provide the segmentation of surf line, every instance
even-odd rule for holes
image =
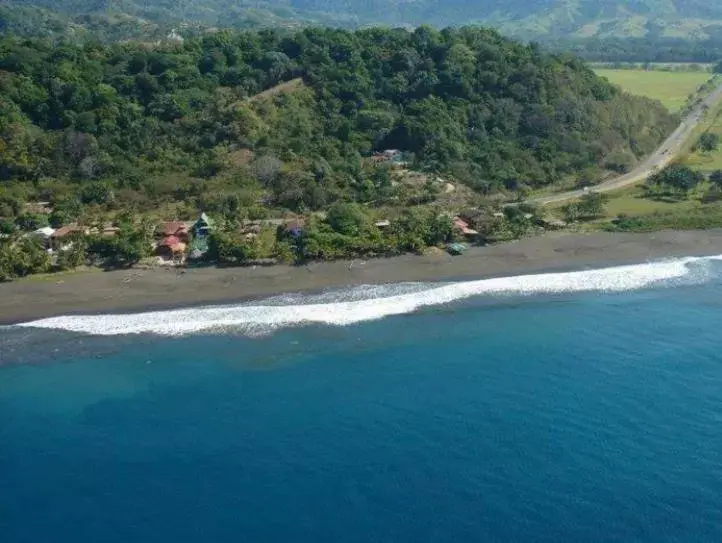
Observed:
[[[429,283],[428,287],[412,292],[395,288],[393,284],[373,287],[373,296],[368,298],[343,300],[343,291],[330,292],[328,303],[316,297],[312,303],[295,303],[291,305],[264,305],[260,303],[178,309],[130,314],[78,315],[47,318],[14,325],[24,327],[64,330],[94,335],[150,334],[174,336],[226,329],[250,334],[273,330],[281,327],[308,324],[321,324],[343,326],[390,316],[410,313],[424,307],[445,304],[474,296],[525,295],[597,291],[616,292],[633,290],[681,279],[693,282],[704,282],[709,274],[692,272],[691,264],[722,259],[721,255],[713,257],[691,257],[641,264],[580,271],[513,276],[440,284]]]

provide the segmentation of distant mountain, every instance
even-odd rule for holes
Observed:
[[[295,26],[310,23],[352,27],[374,24],[417,26],[421,24],[444,26],[480,23],[496,27],[506,34],[524,38],[553,37],[676,37],[700,39],[709,37],[722,30],[722,3],[718,0],[6,0],[0,8],[39,7],[69,18],[72,23],[80,15],[124,16],[161,25],[184,22],[190,22],[219,27]]]

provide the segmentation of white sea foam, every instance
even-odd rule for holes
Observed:
[[[443,304],[475,296],[527,295],[592,291],[613,292],[633,290],[659,284],[675,284],[679,282],[703,282],[709,277],[709,262],[722,259],[722,255],[715,257],[693,257],[636,265],[572,272],[529,275],[439,284],[406,283],[395,285],[367,286],[309,297],[294,295],[271,298],[267,302],[128,314],[114,314],[87,316],[68,316],[43,319],[20,324],[16,326],[57,329],[97,335],[139,334],[180,335],[209,331],[226,330],[249,334],[264,333],[280,327],[316,323],[332,325],[347,325],[389,316],[409,313],[423,307]]]

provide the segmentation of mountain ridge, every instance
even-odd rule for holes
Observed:
[[[332,26],[353,27],[377,24],[414,27],[424,24],[440,27],[473,24],[490,25],[511,36],[528,39],[550,36],[557,37],[677,37],[699,39],[707,38],[722,30],[722,6],[699,0],[417,0],[339,0],[203,0],[196,2],[185,0],[93,0],[87,3],[76,0],[6,0],[0,7],[10,11],[31,7],[37,7],[70,19],[91,15],[111,17],[121,14],[160,25],[194,23],[212,27],[249,28],[263,26],[297,26],[307,24],[324,24]]]

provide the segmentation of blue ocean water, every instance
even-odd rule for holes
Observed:
[[[614,282],[585,289],[519,291],[494,296],[478,293],[396,315],[339,326],[315,323],[299,327],[231,327],[226,308],[222,327],[183,335],[92,335],[64,330],[12,327],[0,330],[3,366],[0,370],[0,541],[4,543],[245,541],[249,542],[592,541],[715,542],[722,540],[722,287],[718,263],[685,263],[686,274],[661,272],[657,281],[618,287],[633,274],[621,270]],[[384,307],[383,291],[328,295],[309,301],[341,315],[343,300]],[[123,319],[137,327],[131,317],[89,317],[81,326],[91,329],[104,321],[108,332]],[[268,306],[306,315],[297,298],[271,301]],[[405,285],[401,297],[426,297],[432,286]],[[563,277],[543,284],[572,284],[580,278]],[[63,321],[69,329],[81,321]]]

